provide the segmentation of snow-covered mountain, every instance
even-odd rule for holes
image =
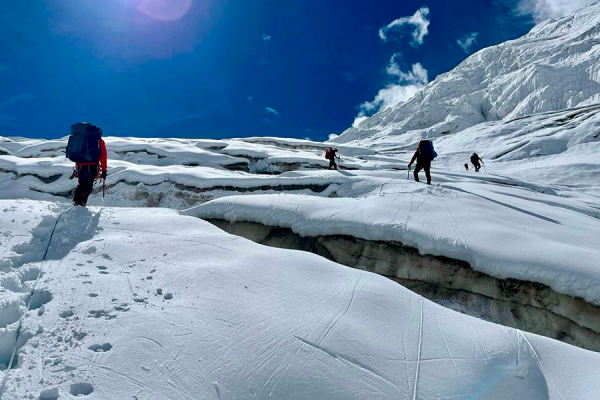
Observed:
[[[600,102],[600,2],[595,2],[567,17],[556,20],[549,20],[536,26],[524,37],[481,50],[468,58],[453,70],[439,76],[411,99],[378,113],[347,130],[333,141],[337,143],[353,142],[365,146],[386,147],[412,145],[420,138],[436,138],[452,134],[481,123],[500,120],[507,121],[533,114],[592,105]]]
[[[221,140],[105,138],[109,159],[105,198],[97,183],[86,208],[70,205],[77,182],[71,176],[73,164],[64,158],[66,141],[0,137],[0,400],[25,399],[303,399],[317,400],[378,399],[597,400],[600,364],[600,184],[600,96],[600,3],[595,3],[567,18],[543,23],[523,38],[478,52],[448,74],[439,77],[410,101],[379,113],[339,137],[340,171],[326,171],[325,143],[270,137]],[[434,162],[432,187],[414,181],[405,167],[418,138],[434,138],[440,157]],[[486,160],[480,174],[463,167],[474,150]]]

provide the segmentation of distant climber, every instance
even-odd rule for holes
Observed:
[[[416,167],[414,171],[414,177],[416,182],[419,182],[418,174],[422,168],[425,172],[427,180],[427,184],[431,184],[431,173],[430,175],[431,162],[438,156],[434,149],[433,142],[429,140],[421,140],[418,145],[416,150],[411,160],[408,165],[409,170],[414,161],[416,160]]]
[[[78,178],[79,183],[75,191],[73,201],[75,205],[85,206],[92,190],[95,180],[101,178],[105,181],[107,172],[107,155],[105,143],[102,138],[102,131],[99,127],[86,122],[81,122],[71,125],[71,135],[67,144],[66,153],[67,158],[76,163],[74,170],[74,176]]]
[[[332,166],[336,170],[338,170],[338,167],[335,161],[336,158],[339,159],[341,158],[335,154],[338,152],[338,148],[328,147],[325,150],[325,158],[329,160],[329,165],[328,169],[331,170]]]
[[[473,153],[470,158],[470,160],[474,167],[475,171],[475,172],[479,172],[479,171],[481,167],[480,160],[482,164],[483,162],[483,160],[479,157],[477,153]]]
[[[469,166],[468,163],[465,163],[464,166],[467,171],[469,170]]]

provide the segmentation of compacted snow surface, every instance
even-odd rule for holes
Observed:
[[[452,399],[592,399],[600,389],[600,382],[589,372],[600,369],[600,356],[565,344],[463,315],[427,301],[384,277],[338,265],[311,254],[265,247],[228,234],[203,221],[165,209],[91,207],[86,209],[48,202],[0,200],[2,291],[0,363],[8,363],[18,321],[22,322],[15,367],[0,373],[3,379],[2,399],[64,399],[80,396],[91,399],[219,399],[267,398],[288,399]],[[42,273],[27,311],[28,293]]]
[[[335,139],[341,155],[340,171],[326,171],[325,143],[272,137],[219,140],[106,138],[109,159],[105,198],[98,184],[85,209],[69,204],[78,180],[70,178],[73,164],[64,158],[66,138],[51,141],[0,136],[0,400],[25,399],[388,399],[599,399],[600,355],[561,342],[460,314],[424,299],[391,280],[363,270],[348,268],[307,252],[266,247],[229,234],[198,218],[259,223],[307,237],[340,236],[380,243],[398,243],[414,252],[413,256],[438,255],[496,284],[511,278],[521,297],[511,305],[512,321],[518,321],[521,308],[529,317],[552,314],[545,322],[562,335],[562,327],[572,326],[591,348],[598,348],[600,289],[600,170],[599,41],[600,1],[564,19],[542,23],[523,38],[478,52],[408,101],[374,115]],[[433,139],[439,157],[433,163],[433,186],[415,182],[405,168],[419,139]],[[474,151],[486,161],[480,173],[463,168]]]
[[[193,140],[107,139],[118,149],[109,161],[109,186],[104,200],[97,188],[87,209],[70,206],[67,197],[77,182],[68,179],[71,164],[61,156],[64,143],[4,139],[7,155],[0,156],[2,186],[0,206],[0,361],[3,399],[65,399],[80,396],[92,399],[242,399],[246,398],[309,399],[594,399],[600,388],[594,373],[600,366],[600,355],[550,339],[490,323],[443,308],[381,276],[341,266],[309,253],[265,247],[224,232],[195,216],[256,222],[289,228],[302,235],[348,235],[369,240],[399,241],[422,252],[464,260],[483,273],[543,283],[564,294],[584,297],[589,303],[600,303],[597,240],[600,224],[596,195],[561,186],[497,175],[501,161],[489,160],[487,173],[434,168],[434,186],[408,181],[406,171],[392,170],[406,164],[409,153],[383,154],[359,147],[347,147],[344,156],[363,164],[359,170],[325,171],[326,162],[314,166],[310,160],[321,160],[323,144],[271,138],[250,139],[253,154],[241,156],[245,141],[211,141],[209,152],[223,153],[231,143],[239,154],[232,167],[211,164]],[[298,169],[277,175],[256,175],[236,168],[262,163],[281,170]],[[167,208],[143,208],[154,195],[154,206],[188,208],[183,214]],[[272,161],[279,151],[296,153],[296,159]],[[176,156],[161,148],[179,148]]]

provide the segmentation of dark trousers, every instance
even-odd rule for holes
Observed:
[[[415,167],[414,173],[414,177],[416,182],[420,182],[419,181],[418,173],[423,169],[425,173],[427,180],[427,184],[431,184],[431,173],[430,175],[431,161],[429,160],[417,160],[416,169]]]
[[[329,160],[330,164],[329,162],[329,168],[327,169],[331,170],[332,167],[335,168],[336,171],[338,168],[337,164],[335,162],[335,158],[330,158]]]
[[[479,171],[481,167],[481,165],[478,161],[473,163],[475,170],[475,172],[479,172]]]
[[[75,191],[73,201],[75,205],[85,206],[87,202],[89,196],[92,191],[94,182],[97,176],[98,166],[89,165],[91,166],[80,166],[75,168],[77,169],[78,181],[79,183]]]

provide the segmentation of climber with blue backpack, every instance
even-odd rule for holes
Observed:
[[[414,177],[416,182],[419,182],[418,174],[422,168],[425,172],[427,180],[427,184],[431,184],[431,173],[430,175],[431,162],[438,156],[434,149],[433,142],[430,140],[421,140],[418,145],[416,150],[411,160],[408,165],[408,169],[410,170],[412,164],[416,161],[416,166],[414,172]]]
[[[103,178],[103,189],[107,173],[107,155],[105,143],[102,138],[102,131],[99,127],[86,122],[82,122],[71,125],[71,135],[68,142],[66,150],[66,157],[76,163],[73,174],[77,178],[79,183],[75,191],[73,201],[75,205],[85,206],[89,196],[92,191],[94,183],[99,178]]]

